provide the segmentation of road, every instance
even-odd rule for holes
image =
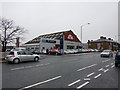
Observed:
[[[120,68],[116,68],[114,65],[114,57],[112,58],[102,58],[100,57],[100,53],[88,53],[84,54],[77,54],[58,56],[43,56],[39,62],[28,62],[17,64],[11,64],[3,63],[2,66],[2,83],[3,88],[16,88],[20,90],[35,88],[74,88],[78,89],[85,88],[115,88],[112,90],[114,90],[119,87],[119,80],[120,78],[117,76],[120,76],[119,71],[120,73]]]

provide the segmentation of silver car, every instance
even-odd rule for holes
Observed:
[[[40,57],[40,55],[34,54],[32,52],[28,51],[12,51],[9,53],[10,54],[6,56],[6,60],[9,64],[9,62],[16,63],[16,64],[20,62],[27,61],[39,61]]]
[[[113,57],[113,55],[112,50],[105,50],[99,55],[102,57]]]

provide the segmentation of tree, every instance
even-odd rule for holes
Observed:
[[[5,19],[6,18],[1,18],[0,21],[0,32],[1,36],[0,40],[2,43],[2,51],[5,52],[6,50],[6,45],[10,43],[13,43],[16,38],[24,34],[26,30],[23,28],[19,26],[14,25],[14,24],[13,20]]]

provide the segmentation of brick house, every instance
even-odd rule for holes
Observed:
[[[120,43],[117,42],[110,38],[106,39],[108,38],[101,36],[100,39],[94,40],[95,41],[91,40],[92,41],[88,40],[88,48],[102,50],[108,49],[111,50],[116,50],[120,49]]]

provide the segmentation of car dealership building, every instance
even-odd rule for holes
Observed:
[[[72,31],[73,30],[69,30],[67,31],[66,31],[54,33],[49,34],[41,35],[25,43],[26,49],[28,49],[41,50],[39,51],[49,49],[49,50],[54,49],[58,49],[59,50],[61,46],[61,41],[64,43],[63,44],[62,43],[63,47],[64,50],[69,49],[76,49],[81,48],[81,42],[77,37]],[[62,41],[61,38],[61,36],[63,36],[63,40]]]

